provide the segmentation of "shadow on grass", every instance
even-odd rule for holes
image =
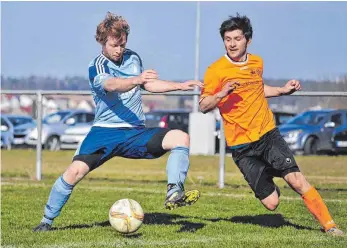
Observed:
[[[186,220],[190,216],[184,216],[175,214],[159,213],[146,213],[144,219],[143,224],[148,225],[176,225],[182,227],[176,232],[195,232],[198,230],[203,228],[206,224],[202,223],[198,223],[192,222]],[[81,229],[99,227],[106,227],[111,225],[108,220],[103,222],[97,222],[90,224],[79,224],[73,225],[57,228],[52,228],[52,232],[54,230]],[[134,234],[130,234],[126,237],[133,238],[138,238],[143,234],[138,234],[138,237]]]
[[[59,230],[76,229],[92,228],[97,227],[103,227],[110,226],[110,225],[109,221],[106,221],[102,222],[97,222],[90,224],[79,224],[71,225],[63,227],[58,227],[60,228],[53,227],[52,230]]]
[[[80,224],[72,225],[64,227],[58,228],[52,228],[51,231],[65,230],[72,229],[81,229],[99,227],[106,227],[111,226],[108,220],[103,222],[96,222],[92,224]],[[136,239],[142,237],[142,233],[130,233],[128,234],[120,234],[124,237],[132,239]]]
[[[312,228],[300,225],[294,224],[284,219],[284,217],[280,214],[263,214],[265,215],[245,216],[236,216],[228,218],[220,218],[204,219],[212,222],[225,221],[229,221],[235,223],[250,224],[259,225],[263,227],[276,228],[287,226],[294,227],[295,229],[302,230],[316,230]]]
[[[181,225],[181,228],[176,232],[195,232],[200,229],[205,228],[203,227],[207,224],[201,223],[199,223],[191,222],[184,219],[191,218],[188,216],[184,216],[175,214],[159,213],[147,213],[149,214],[145,214],[144,224],[155,225]]]

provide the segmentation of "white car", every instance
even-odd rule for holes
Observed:
[[[44,148],[45,149],[53,151],[60,150],[61,143],[60,138],[67,128],[78,126],[82,124],[92,124],[94,120],[94,113],[89,111],[81,110],[64,110],[51,114],[44,118],[42,128],[42,137],[41,142]],[[27,135],[25,142],[31,146],[36,146],[38,138],[38,131],[36,127],[31,133]]]
[[[86,136],[90,130],[92,126],[92,124],[81,124],[66,129],[62,136],[61,134],[60,141],[61,142],[60,147],[62,149],[77,149]]]

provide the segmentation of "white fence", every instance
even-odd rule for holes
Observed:
[[[27,95],[36,95],[37,119],[38,141],[40,141],[42,137],[42,97],[45,95],[89,95],[92,93],[89,91],[62,91],[54,90],[50,91],[32,90],[2,90],[0,94]],[[225,161],[226,152],[224,130],[223,125],[221,125],[220,132],[219,159],[219,188],[224,188]],[[303,92],[296,92],[290,96],[294,96],[319,97],[347,97],[347,92]],[[155,95],[178,96],[199,96],[201,91],[175,91],[164,93],[153,93],[145,91],[142,91],[142,95]],[[36,179],[41,181],[42,177],[42,147],[41,142],[37,142],[36,151]]]

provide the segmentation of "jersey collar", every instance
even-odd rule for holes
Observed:
[[[239,65],[243,65],[248,63],[249,55],[247,52],[246,56],[246,60],[241,62],[235,61],[230,58],[228,54],[223,55],[230,61],[228,62],[231,62],[232,64]]]

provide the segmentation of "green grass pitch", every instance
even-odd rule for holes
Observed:
[[[43,181],[35,181],[35,150],[30,150],[1,151],[1,247],[13,248],[18,247],[55,247],[59,248],[68,247],[190,247],[306,247],[347,247],[347,237],[331,237],[321,232],[319,224],[309,213],[300,197],[287,186],[281,178],[275,180],[281,190],[281,204],[275,212],[267,211],[255,197],[230,157],[226,157],[225,188],[220,190],[217,185],[218,179],[218,156],[192,156],[190,172],[186,182],[186,189],[195,188],[201,190],[201,198],[195,205],[170,211],[164,209],[163,203],[166,191],[166,180],[165,167],[167,156],[154,160],[130,160],[114,158],[87,176],[75,189],[61,214],[54,223],[54,231],[43,233],[33,233],[32,229],[41,219],[44,207],[52,185],[56,179],[65,169],[71,161],[74,151],[43,152]],[[311,184],[317,187],[340,228],[347,232],[347,156],[319,156],[303,157],[297,156],[297,162]],[[130,198],[140,202],[145,212],[145,222],[135,234],[123,235],[115,231],[108,222],[108,210],[115,201],[122,198]]]

